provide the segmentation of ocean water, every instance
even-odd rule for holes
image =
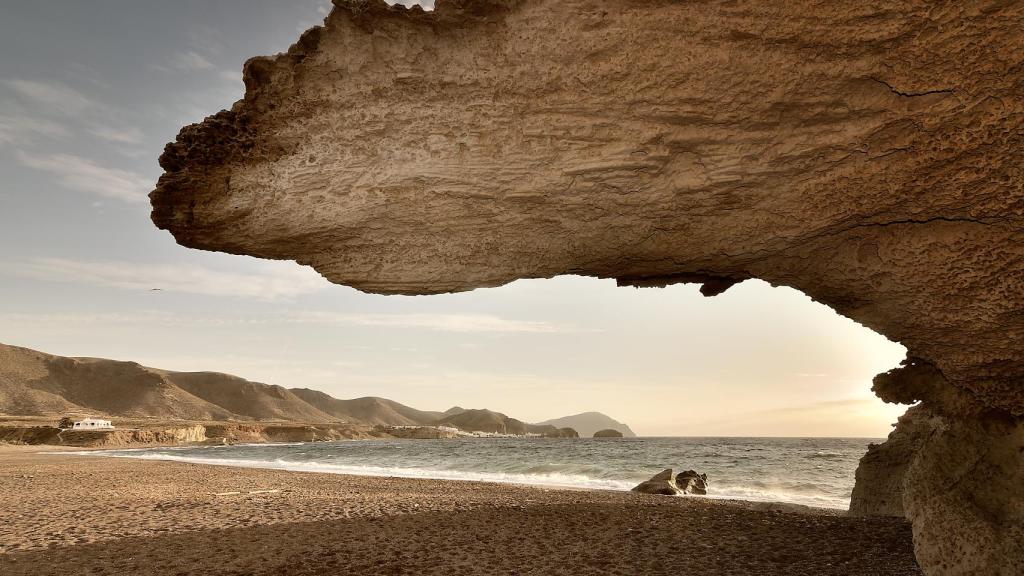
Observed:
[[[512,438],[423,440],[367,440],[311,443],[157,448],[88,452],[93,455],[182,461],[186,462],[346,474],[485,481],[598,489],[627,490],[667,467],[680,471],[691,469],[708,474],[709,497],[763,501],[776,501],[839,509],[848,508],[857,462],[873,439],[802,438],[688,438],[532,439]]]

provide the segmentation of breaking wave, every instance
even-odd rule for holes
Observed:
[[[87,452],[83,454],[306,472],[505,483],[581,489],[627,490],[665,468],[692,469],[709,474],[709,498],[791,503],[837,509],[848,507],[855,468],[869,440],[823,439],[642,438],[601,441],[558,439],[549,440],[504,438],[453,440],[371,440],[332,442],[134,449]]]

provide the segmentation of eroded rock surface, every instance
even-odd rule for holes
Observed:
[[[379,0],[338,0],[324,27],[308,31],[287,54],[252,59],[245,67],[246,97],[232,108],[184,129],[160,160],[166,172],[152,196],[154,222],[189,247],[289,260],[313,266],[329,280],[371,292],[425,294],[499,285],[518,278],[576,274],[613,278],[626,285],[650,286],[699,281],[709,296],[751,277],[793,287],[909,348],[908,362],[875,385],[882,397],[903,402],[920,401],[949,419],[949,432],[915,457],[904,502],[914,523],[918,553],[932,574],[991,570],[999,561],[977,546],[1006,541],[1008,516],[992,516],[980,501],[1021,497],[1013,466],[989,466],[987,472],[1006,475],[968,492],[934,490],[947,451],[969,455],[986,446],[1009,458],[1011,430],[1024,414],[1024,167],[1024,4],[1016,2],[881,2],[844,5],[814,2],[686,2],[611,0],[441,0],[435,13],[389,7]],[[976,520],[992,538],[972,540],[941,527],[971,525]],[[1017,566],[1004,557],[998,569]]]
[[[945,418],[942,426],[926,441],[917,457],[911,460],[904,482],[904,505],[913,524],[916,556],[926,574],[957,574],[1011,576],[1024,574],[1024,423],[1018,419],[959,419]]]
[[[861,460],[857,469],[855,486],[851,497],[850,514],[856,516],[883,516],[906,517],[903,501],[904,485],[907,469],[929,439],[943,424],[943,419],[922,406],[910,408],[899,420],[895,428],[884,443],[870,445],[867,453]]]
[[[715,293],[734,281],[754,277],[796,288],[889,337],[992,405],[1023,415],[1021,339],[1024,335],[1024,191],[1024,74],[1019,65],[1024,7],[1017,3],[966,2],[938,8],[931,2],[887,2],[864,5],[531,0],[439,2],[435,13],[389,7],[377,0],[340,2],[322,28],[311,29],[286,55],[251,59],[245,70],[247,94],[233,109],[186,128],[160,159],[166,172],[152,196],[154,221],[187,246],[310,263],[331,281],[381,293],[433,293],[497,285],[523,277],[583,274],[647,285],[683,281],[708,282]]]
[[[631,491],[647,494],[662,495],[676,495],[681,492],[674,482],[672,469],[667,469],[655,475],[650,479],[645,481],[631,489]]]
[[[675,480],[676,485],[682,493],[703,495],[707,495],[707,475],[698,473],[692,470],[688,470],[678,474]]]

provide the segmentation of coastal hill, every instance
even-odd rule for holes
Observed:
[[[551,420],[539,423],[543,425],[551,425],[559,428],[570,427],[574,429],[583,437],[592,437],[595,432],[607,429],[616,430],[622,433],[623,437],[636,437],[635,433],[625,424],[613,419],[606,415],[598,412],[586,412],[579,414]]]
[[[254,382],[233,375],[214,372],[177,372],[147,367],[134,362],[94,358],[63,357],[0,343],[0,414],[11,416],[57,417],[67,415],[89,415],[122,418],[196,421],[277,422],[311,424],[349,424],[395,426],[450,425],[466,431],[512,434],[574,435],[560,429],[576,426],[555,423],[568,419],[555,420],[539,424],[530,424],[491,410],[453,407],[444,412],[418,410],[384,398],[370,397],[342,400],[319,391],[303,388],[288,389],[280,386]],[[607,422],[625,426],[599,413],[589,413],[603,417],[598,428],[610,428]],[[580,431],[580,435],[588,437],[593,434]]]
[[[504,434],[524,435],[529,433],[555,437],[578,437],[577,432],[566,427],[557,427],[546,424],[531,424],[509,417],[504,414],[485,409],[464,409],[460,407],[454,407],[445,412],[447,416],[433,423],[440,425],[454,426],[462,430],[477,431]]]
[[[148,368],[137,363],[94,358],[73,358],[56,356],[14,346],[0,345],[0,412],[15,415],[45,416],[70,413],[139,418],[157,418],[201,421],[208,420],[278,421],[318,423],[338,420],[314,407],[283,387],[251,382],[232,375],[209,372],[184,373]]]
[[[418,410],[388,399],[376,397],[367,397],[345,400],[335,398],[323,392],[304,388],[290,389],[294,394],[319,410],[335,418],[346,421],[377,425],[402,426],[432,423],[444,417],[444,413]]]
[[[436,424],[452,426],[465,430],[474,430],[493,433],[522,435],[528,433],[527,424],[519,420],[509,417],[504,414],[485,409],[473,409],[469,410],[459,409],[456,413],[449,415],[438,420]]]

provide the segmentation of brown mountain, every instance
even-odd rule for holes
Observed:
[[[137,363],[96,358],[63,357],[0,343],[0,414],[15,416],[61,416],[69,414],[86,414],[110,417],[176,419],[196,421],[273,421],[312,424],[332,422],[398,426],[451,425],[463,430],[516,434],[535,433],[553,436],[572,437],[576,433],[557,421],[541,424],[529,424],[492,410],[453,407],[444,412],[418,410],[385,398],[367,397],[345,400],[335,398],[323,392],[301,388],[291,389],[246,380],[233,375],[214,372],[177,372],[147,367]]]
[[[391,400],[377,397],[366,397],[348,400],[337,399],[323,392],[309,389],[297,388],[291,390],[295,395],[321,411],[339,419],[376,425],[426,425],[431,424],[443,417],[443,413],[430,411],[420,411]]]
[[[24,348],[0,344],[0,414],[28,416],[52,416],[68,414],[88,414],[130,418],[152,418],[206,421],[212,420],[269,421],[315,423],[340,421],[373,425],[430,425],[445,417],[446,413],[418,410],[384,398],[368,397],[344,400],[311,389],[291,389],[250,381],[233,375],[213,372],[177,372],[147,367],[137,363],[94,358],[75,358],[56,356]],[[523,429],[524,424],[514,419],[516,430]]]
[[[625,437],[637,437],[627,424],[615,420],[604,414],[597,412],[586,412],[578,414],[550,420],[540,423],[561,427],[570,427],[578,431],[581,437],[592,437],[597,431],[609,429],[618,431]]]
[[[197,420],[274,420],[316,423],[338,420],[308,404],[284,388],[248,381],[231,375],[208,372],[184,373],[148,368],[137,363],[93,358],[75,358],[56,356],[14,346],[0,345],[0,413],[43,416],[70,413],[83,413],[122,417]]]
[[[436,421],[436,424],[454,426],[462,430],[507,434],[526,434],[528,425],[523,422],[500,413],[485,409],[468,409],[444,417]]]
[[[173,372],[149,369],[155,373],[162,374],[173,384],[193,395],[246,419],[259,420],[277,420],[303,422],[333,421],[337,419],[311,405],[287,389],[280,386],[252,382],[236,376],[213,372]]]

